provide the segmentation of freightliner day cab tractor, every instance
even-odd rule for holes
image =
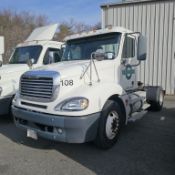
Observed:
[[[3,62],[2,56],[4,53],[4,37],[2,36],[0,36],[0,68],[2,66]]]
[[[43,66],[52,63],[59,62],[61,58],[61,45],[62,43],[54,41],[52,41],[52,39],[54,35],[57,28],[57,24],[53,24],[55,25],[43,26],[45,27],[36,28],[27,39],[27,40],[22,43],[18,44],[13,53],[9,61],[9,64],[3,65],[0,68],[0,115],[4,115],[9,113],[11,108],[10,108],[12,100],[15,94],[19,87],[19,80],[21,75],[28,70],[33,67],[34,68]]]
[[[22,128],[27,131],[27,136],[37,140],[38,136],[57,141],[72,143],[81,143],[93,141],[100,147],[106,149],[112,147],[117,140],[121,129],[123,125],[127,124],[129,120],[134,120],[146,113],[148,106],[155,110],[161,110],[163,104],[164,94],[161,87],[157,87],[145,86],[137,80],[137,68],[142,60],[146,60],[146,43],[145,38],[139,33],[135,33],[124,28],[119,27],[115,27],[73,35],[65,38],[66,45],[61,62],[57,64],[48,66],[42,69],[32,70],[25,73],[21,76],[20,85],[20,89],[17,93],[13,101],[12,109],[15,123],[17,127]]]

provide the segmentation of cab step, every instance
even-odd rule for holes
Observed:
[[[145,110],[142,111],[133,113],[129,119],[128,118],[129,123],[131,120],[131,122],[135,122],[135,121],[140,119],[148,112]]]

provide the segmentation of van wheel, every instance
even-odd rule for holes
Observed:
[[[118,138],[122,124],[122,115],[120,106],[115,102],[111,100],[108,100],[105,105],[101,113],[101,115],[99,123],[99,127],[97,132],[97,136],[95,140],[95,144],[100,148],[104,149],[108,149],[112,147],[116,142]]]
[[[147,103],[151,105],[150,108],[150,110],[155,111],[159,111],[163,108],[164,98],[164,92],[162,88],[158,86],[154,86],[156,87],[148,87],[146,95],[146,99]]]

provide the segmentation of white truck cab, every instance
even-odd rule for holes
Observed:
[[[49,64],[59,62],[61,58],[61,48],[62,42],[52,41],[53,37],[57,28],[57,24],[53,24],[55,25],[51,25],[42,27],[35,29],[27,39],[27,40],[22,43],[18,44],[13,52],[8,64],[0,66],[0,115],[4,115],[9,113],[11,108],[10,109],[12,99],[14,96],[19,87],[19,80],[21,75],[25,72],[33,68],[41,67]]]
[[[66,44],[61,63],[54,65],[49,65],[43,69],[33,70],[29,71],[22,75],[20,82],[20,89],[17,93],[13,101],[12,109],[16,126],[27,131],[27,136],[37,139],[40,136],[52,140],[73,143],[80,143],[94,141],[100,148],[111,148],[117,140],[121,127],[130,120],[134,120],[145,113],[146,109],[150,107],[155,110],[161,110],[163,103],[163,92],[161,87],[155,87],[145,86],[137,80],[137,68],[142,60],[146,60],[146,39],[139,33],[135,33],[124,28],[119,27],[115,27],[73,35],[65,38]]]

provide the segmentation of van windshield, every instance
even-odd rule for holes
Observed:
[[[20,47],[16,48],[13,54],[9,63],[12,64],[26,64],[28,59],[34,59],[34,64],[37,63],[39,57],[42,50],[42,46],[38,45],[36,46],[30,46]]]
[[[112,52],[116,58],[117,54],[118,55],[119,48],[121,36],[121,33],[109,33],[111,34],[106,34],[98,35],[90,37],[83,38],[79,39],[75,39],[67,41],[66,46],[66,47],[63,54],[62,61],[81,60],[86,60],[91,58],[91,54],[94,52],[99,52],[103,53]]]

